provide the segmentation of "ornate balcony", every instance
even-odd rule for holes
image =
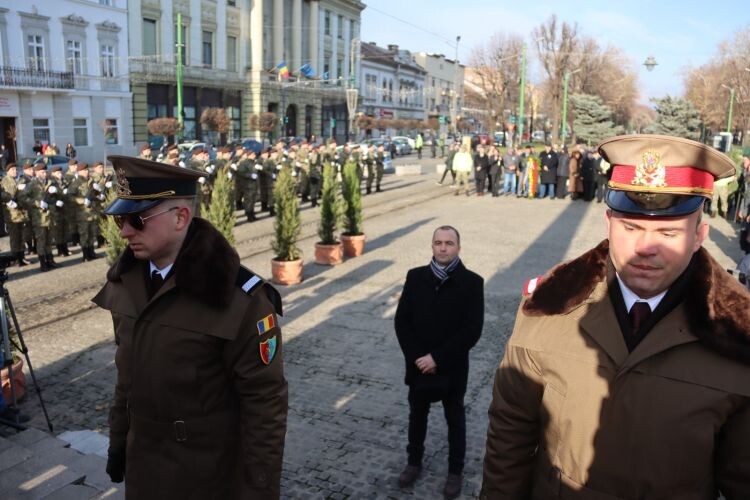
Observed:
[[[4,66],[0,66],[0,87],[31,88],[62,89],[74,89],[74,75],[70,72],[64,72],[41,70]]]

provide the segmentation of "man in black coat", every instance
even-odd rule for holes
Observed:
[[[555,199],[555,186],[557,179],[558,155],[552,148],[551,144],[545,145],[545,150],[540,156],[540,162],[541,168],[539,186],[539,198],[541,199],[545,198],[548,194],[551,199]]]
[[[406,371],[405,382],[409,387],[408,399],[410,407],[408,441],[408,464],[399,477],[400,488],[412,485],[420,474],[430,403],[442,401],[448,428],[449,456],[449,471],[444,490],[445,498],[454,498],[460,494],[466,444],[465,427],[464,396],[468,380],[469,352],[481,335],[484,313],[483,278],[466,269],[459,258],[460,236],[457,230],[450,226],[441,226],[435,230],[432,240],[433,257],[429,265],[411,269],[408,273],[395,316],[395,331],[405,357]]]

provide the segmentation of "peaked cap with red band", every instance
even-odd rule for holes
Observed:
[[[699,142],[671,136],[638,134],[613,137],[602,142],[597,148],[603,158],[611,164],[612,174],[606,199],[608,207],[619,212],[650,217],[675,217],[689,214],[700,208],[704,200],[712,197],[714,180],[732,176],[736,172],[734,164],[728,156]]]

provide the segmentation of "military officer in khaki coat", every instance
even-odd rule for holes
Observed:
[[[606,198],[608,239],[575,260],[560,265],[535,282],[537,287],[522,300],[514,330],[495,378],[489,421],[481,499],[533,499],[714,500],[722,493],[727,500],[750,499],[750,296],[701,246],[710,229],[701,219],[703,204],[711,195],[714,180],[733,175],[735,168],[730,158],[702,144],[679,138],[649,135],[629,135],[606,140],[597,148],[614,169]]]
[[[282,302],[276,290],[240,264],[238,255],[220,233],[206,221],[193,216],[197,182],[200,172],[130,157],[110,156],[116,175],[117,199],[104,212],[114,217],[128,246],[107,273],[107,282],[93,302],[111,312],[115,328],[117,381],[110,417],[110,444],[107,471],[114,482],[124,481],[127,499],[278,499],[287,416],[287,385],[283,371],[281,331],[278,322]]]
[[[52,241],[50,229],[52,220],[52,215],[51,211],[54,207],[53,195],[57,194],[57,190],[47,178],[47,168],[44,163],[40,162],[34,165],[35,176],[29,183],[27,187],[19,196],[26,207],[32,225],[37,253],[41,271],[45,272],[59,267],[54,261],[51,247]]]

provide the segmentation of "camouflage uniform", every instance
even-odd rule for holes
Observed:
[[[12,253],[16,258],[19,266],[24,266],[28,264],[24,259],[23,236],[23,226],[27,219],[27,215],[21,208],[18,198],[18,182],[15,177],[15,173],[16,169],[15,164],[10,163],[6,167],[7,174],[2,180],[0,184],[2,191],[0,195],[0,199],[4,203],[5,217],[6,224],[8,228],[10,248]]]
[[[51,186],[55,188],[52,193],[53,204],[50,204],[51,222],[50,233],[58,252],[58,256],[68,256],[69,252],[67,247],[66,224],[66,213],[68,202],[67,192],[59,165],[58,167],[53,167],[50,182]],[[55,175],[60,175],[59,180]]]
[[[40,171],[35,178],[31,180],[25,190],[19,194],[19,199],[23,200],[27,210],[36,242],[36,250],[39,260],[41,272],[45,272],[58,267],[53,258],[51,249],[52,245],[50,232],[51,220],[51,205],[55,205],[50,195],[56,194],[56,188],[52,189],[52,184],[46,178],[46,165],[40,163],[35,167],[35,171]]]
[[[309,170],[310,198],[312,207],[317,207],[322,181],[322,163],[323,157],[321,153],[317,151],[310,152],[308,159]]]
[[[368,149],[366,153],[364,158],[364,162],[366,169],[367,173],[366,190],[366,194],[370,194],[372,191],[372,187],[374,179],[375,179],[376,157],[374,146],[375,145],[371,145]]]
[[[94,249],[94,245],[98,222],[98,214],[96,206],[100,192],[94,188],[95,182],[91,176],[85,177],[80,170],[87,170],[85,164],[79,165],[79,177],[74,186],[73,195],[75,197],[77,226],[82,250],[83,261],[97,259]]]
[[[242,182],[243,190],[243,207],[249,223],[256,219],[255,214],[255,206],[260,194],[260,179],[262,175],[263,166],[261,161],[255,159],[255,155],[253,152],[251,155],[243,157],[242,161],[239,163],[237,171],[237,180]]]

